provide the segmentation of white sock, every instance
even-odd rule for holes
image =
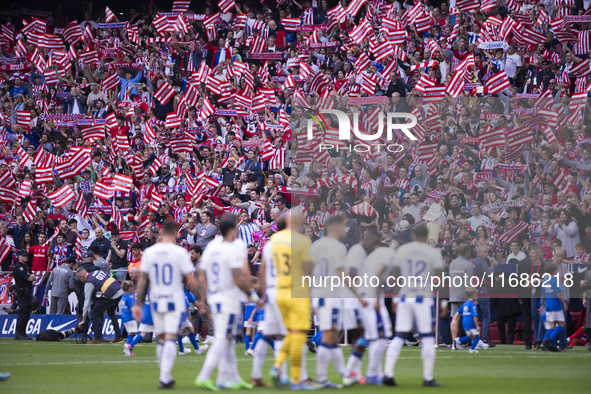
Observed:
[[[219,360],[217,368],[218,372],[216,380],[216,385],[221,386],[231,385],[233,382],[233,375],[231,369],[230,348],[227,348],[226,351]]]
[[[379,340],[372,341],[368,349],[368,364],[366,376],[377,377],[383,377],[382,364],[382,357],[387,345],[387,339],[377,339]]]
[[[302,358],[300,372],[300,382],[303,382],[309,379],[309,375],[307,374],[306,357],[307,351],[307,346],[305,343],[303,346],[302,354]]]
[[[226,353],[227,348],[231,345],[230,341],[226,338],[221,337],[216,339],[207,353],[203,366],[198,376],[198,380],[209,380],[212,372],[217,367],[220,360]]]
[[[264,340],[260,339],[257,343],[254,353],[252,368],[251,377],[253,379],[262,379],[262,371],[263,365],[269,344]]]
[[[156,352],[157,360],[160,368],[161,361],[161,357],[163,348],[163,344],[158,341],[157,342],[156,348]]]
[[[162,348],[161,354],[160,375],[160,381],[163,383],[168,383],[173,380],[171,373],[173,368],[176,356],[176,341],[172,340],[166,340]]]
[[[328,365],[329,365],[331,358],[331,349],[324,345],[325,344],[320,343],[316,351],[316,380],[321,383],[327,380]]]
[[[421,356],[423,364],[423,376],[424,380],[428,381],[433,380],[433,375],[435,360],[436,358],[435,341],[434,337],[430,336],[428,337],[424,337],[422,340]]]
[[[232,384],[241,382],[242,380],[238,370],[237,361],[236,351],[234,346],[230,346],[228,349],[228,354],[226,358],[228,365],[228,370],[230,373],[230,377]]]
[[[384,372],[384,376],[389,377],[394,377],[394,371],[397,360],[399,358],[402,348],[404,344],[404,339],[399,337],[395,337],[393,341],[389,345],[386,354],[386,358]]]
[[[357,372],[361,369],[362,360],[361,358],[356,356],[356,355],[351,354],[349,358],[347,363],[346,368],[349,373],[356,373],[359,378],[360,376],[361,375]]]
[[[337,371],[341,376],[341,377],[345,377],[348,376],[347,369],[345,366],[345,361],[343,352],[340,346],[337,343],[336,347],[331,348],[332,361]]]
[[[283,339],[279,339],[274,341],[274,353],[275,359],[277,359],[279,355],[281,349],[283,345]],[[281,367],[280,378],[282,381],[286,381],[290,378],[289,377],[287,369],[287,362],[284,362]],[[301,358],[305,359],[305,356]]]

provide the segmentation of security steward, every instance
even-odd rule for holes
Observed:
[[[83,316],[82,320],[78,326],[84,331],[88,330],[88,322],[92,318],[92,328],[96,337],[88,344],[101,344],[102,325],[99,322],[99,317],[103,315],[105,311],[111,320],[115,334],[115,338],[110,343],[122,343],[123,340],[117,318],[115,313],[118,305],[124,293],[119,282],[102,271],[97,270],[90,273],[81,267],[76,270],[76,276],[78,280],[85,284],[84,291],[85,295],[84,299]],[[91,309],[91,302],[92,294],[97,292],[97,301]]]
[[[17,319],[16,333],[14,339],[17,340],[32,340],[32,338],[26,336],[26,326],[30,316],[29,309],[32,299],[33,283],[36,277],[31,271],[27,264],[28,260],[28,253],[23,250],[18,253],[18,259],[19,261],[14,270],[14,279],[18,294],[18,307],[19,311]]]

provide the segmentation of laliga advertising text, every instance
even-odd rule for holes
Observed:
[[[454,288],[479,287],[484,283],[489,280],[493,287],[525,288],[529,287],[540,288],[550,287],[550,279],[555,278],[566,287],[573,287],[573,273],[562,274],[558,273],[553,276],[546,274],[541,275],[537,274],[532,275],[515,273],[509,274],[502,273],[484,273],[482,277],[465,275],[452,277],[445,273],[440,276],[435,276],[428,273],[424,276],[389,276],[383,280],[376,276],[369,276],[365,274],[351,277],[343,273],[339,276],[302,276],[302,287],[329,289],[333,292],[335,290],[353,287],[357,288],[380,287],[384,288],[401,287],[423,289],[435,291],[441,288]]]

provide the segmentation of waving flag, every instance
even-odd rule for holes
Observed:
[[[88,209],[85,202],[83,193],[79,193],[79,194],[74,205],[75,210],[80,216],[85,217],[88,215]]]
[[[40,184],[43,183],[52,183],[53,181],[53,168],[51,167],[47,167],[37,166],[35,170],[35,179],[36,183]]]
[[[494,74],[486,81],[485,86],[488,88],[489,94],[493,95],[502,91],[507,88],[511,86],[508,79],[506,72],[504,70]]]
[[[112,12],[108,6],[106,6],[105,13],[106,21],[107,23],[111,22],[111,21],[116,19],[116,17],[114,13]]]
[[[573,75],[577,77],[587,77],[590,73],[591,72],[589,59],[585,59],[575,64],[569,69],[568,74]]]
[[[162,165],[162,161],[158,158],[154,159],[154,160],[149,168],[150,169],[148,169],[152,176],[154,176],[161,166]]]
[[[96,125],[94,126],[86,127],[81,130],[82,137],[90,143],[92,143],[97,140],[100,139],[104,139],[105,137],[104,125]]]
[[[351,212],[357,215],[369,217],[375,217],[376,213],[376,210],[371,206],[369,202],[364,202],[354,206],[351,208]]]
[[[79,24],[74,20],[67,25],[63,32],[64,40],[70,44],[74,44],[82,40],[83,34]]]
[[[31,199],[27,205],[23,213],[23,215],[25,223],[30,223],[35,219],[36,213],[36,206],[35,199]]]
[[[95,185],[93,196],[107,200],[113,197],[114,196],[114,192],[113,188],[102,181],[97,181]]]
[[[90,151],[91,153],[91,148],[81,147],[74,147],[70,149],[74,152],[74,155],[70,157],[62,163],[56,164],[55,168],[57,172],[61,179],[65,179],[73,177],[80,175],[81,171],[90,164],[91,160]]]
[[[133,181],[132,177],[121,174],[115,174],[113,178],[113,180],[112,187],[113,185],[115,191],[118,191],[125,194],[129,192],[133,183]]]
[[[522,233],[528,229],[529,227],[528,223],[523,221],[518,222],[514,227],[507,231],[506,231],[499,236],[499,241],[503,242],[504,243],[510,243],[514,240]]]
[[[123,218],[119,208],[115,203],[115,199],[113,199],[112,204],[112,212],[111,217],[118,229],[122,229],[123,227]]]
[[[235,3],[234,0],[221,0],[217,3],[219,7],[224,13],[227,13],[235,7]]]
[[[174,0],[172,8],[172,12],[175,13],[183,13],[187,12],[191,2],[191,0]]]
[[[345,9],[346,12],[353,17],[355,17],[363,5],[366,1],[367,0],[352,0]]]
[[[173,97],[175,93],[175,89],[168,83],[165,80],[156,91],[153,96],[156,99],[162,104],[164,105]]]
[[[75,195],[71,188],[66,184],[59,189],[51,193],[48,193],[47,196],[51,202],[54,207],[59,208],[64,206],[75,199]]]
[[[24,111],[17,110],[17,124],[20,125],[24,126],[28,126],[31,121],[30,112],[29,110],[22,110]]]
[[[120,81],[118,76],[117,73],[113,73],[103,80],[102,85],[103,90],[106,91],[114,90],[116,87],[120,85]]]

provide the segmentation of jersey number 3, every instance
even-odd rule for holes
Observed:
[[[281,274],[285,276],[289,276],[291,272],[291,268],[290,263],[291,256],[287,253],[281,254],[276,253],[274,256],[274,260],[277,262],[278,266],[278,270]]]

